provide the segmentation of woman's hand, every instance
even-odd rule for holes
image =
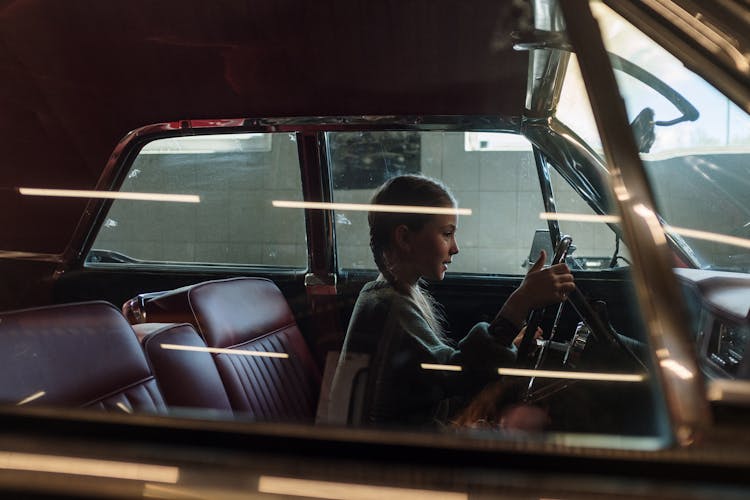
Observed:
[[[526,318],[530,310],[539,308],[566,300],[569,293],[576,289],[573,276],[566,264],[560,263],[544,269],[547,253],[542,249],[536,262],[532,265],[520,287],[510,296],[499,313],[501,315],[515,324],[520,325]]]

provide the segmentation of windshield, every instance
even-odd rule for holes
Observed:
[[[593,2],[592,8],[599,21],[639,149],[653,188],[655,200],[667,232],[685,246],[687,257],[696,268],[750,272],[750,180],[750,117],[709,83],[686,67],[676,58],[604,5]],[[557,116],[597,150],[602,151],[593,117],[587,107],[579,105],[585,94],[576,59],[572,56],[567,72]]]

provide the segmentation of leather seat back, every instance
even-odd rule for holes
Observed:
[[[141,316],[155,322],[189,322],[194,325],[208,347],[218,349],[212,354],[233,409],[249,413],[258,420],[285,421],[313,421],[321,380],[321,374],[298,327],[288,303],[276,285],[270,280],[259,278],[235,278],[206,282],[149,297],[142,301],[134,298],[125,305],[140,302]]]
[[[190,324],[162,324],[142,339],[143,349],[166,402],[171,407],[211,409],[230,412],[232,409],[221,379],[210,352],[202,339]]]
[[[134,332],[119,310],[105,302],[86,302],[0,313],[0,400],[4,403],[72,407],[90,407],[123,412],[165,412],[166,406]]]

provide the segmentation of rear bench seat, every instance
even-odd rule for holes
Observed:
[[[232,409],[218,372],[211,355],[206,350],[206,345],[190,324],[167,324],[155,326],[142,340],[143,349],[166,402],[169,407],[198,408],[220,410],[231,413]]]
[[[150,293],[132,299],[123,306],[123,312],[133,322],[192,323],[211,352],[231,406],[235,411],[248,413],[257,420],[310,422],[314,420],[321,380],[320,370],[316,365],[286,301],[278,287],[270,280],[259,278],[234,278],[206,282],[158,294]],[[172,368],[160,369],[161,361],[148,346],[155,341],[146,336],[144,344],[159,381]],[[180,343],[185,341],[175,336],[172,342]],[[176,372],[170,376],[180,378]],[[283,355],[289,357],[269,357]]]
[[[106,302],[85,302],[0,313],[0,403],[76,407],[88,407],[117,412],[165,412],[167,407],[132,328],[118,309]]]

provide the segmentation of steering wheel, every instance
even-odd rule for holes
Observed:
[[[537,329],[540,325],[546,309],[545,307],[532,310],[527,320],[526,332],[518,348],[517,363],[520,366],[529,367],[533,364],[530,362],[532,349],[535,342],[534,336]],[[552,265],[564,262],[568,252],[572,243],[572,237],[568,235],[564,235],[556,247],[554,256],[552,260]]]
[[[634,352],[623,342],[619,336],[592,306],[577,286],[568,296],[567,301],[573,308],[597,343],[609,352],[616,352],[623,353],[626,358],[645,371],[647,367]],[[524,368],[539,368],[548,350],[543,346],[537,350],[536,356],[531,355],[535,342],[535,333],[541,322],[546,308],[540,308],[531,311],[527,323],[526,331],[518,349],[517,360],[517,366]],[[564,262],[566,258],[572,243],[572,236],[564,235],[556,247],[552,265]],[[552,329],[551,341],[558,324],[565,301],[558,305],[558,309]],[[524,399],[526,399],[531,391],[534,379],[532,376]],[[583,346],[576,346],[581,351],[585,346],[587,339],[583,339]],[[571,342],[571,348],[575,347],[575,338]]]

